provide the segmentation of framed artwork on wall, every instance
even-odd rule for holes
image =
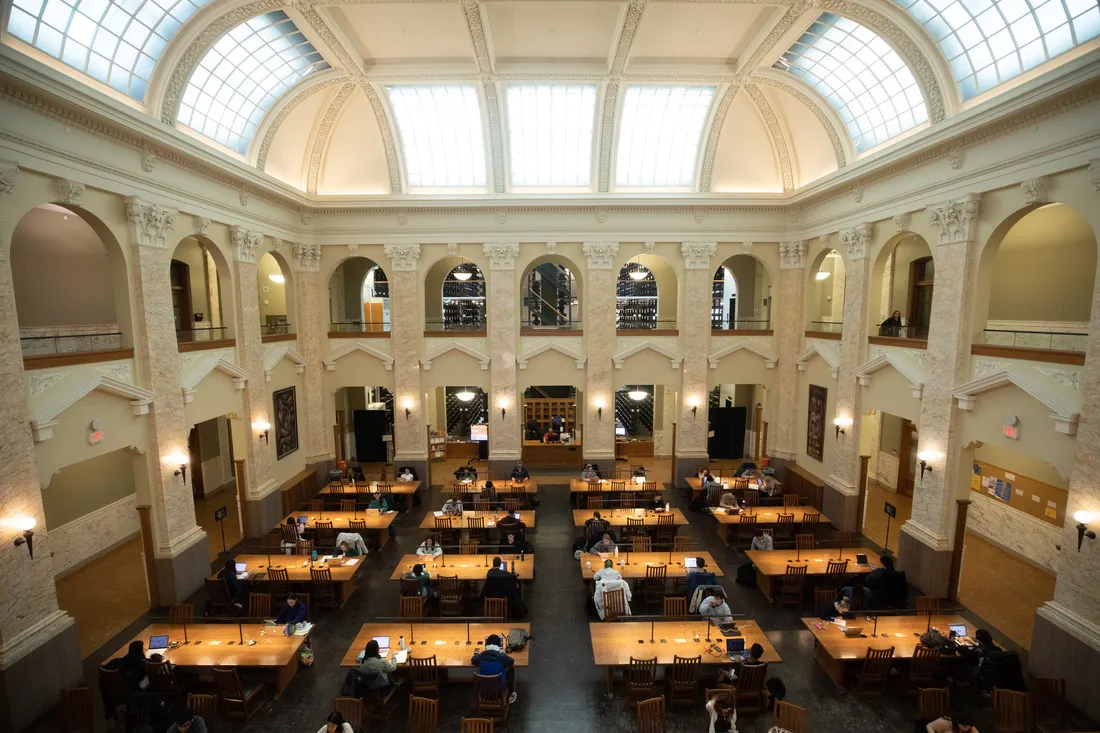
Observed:
[[[809,385],[809,396],[807,430],[807,455],[819,462],[823,461],[823,451],[825,428],[827,396],[827,388],[816,385]]]
[[[274,427],[277,461],[297,450],[299,446],[298,435],[295,386],[273,392],[274,412]]]

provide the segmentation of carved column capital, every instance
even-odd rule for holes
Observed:
[[[519,253],[519,243],[483,243],[483,252],[489,258],[490,266],[490,270],[513,270],[515,261]]]
[[[805,242],[801,240],[795,241],[781,242],[779,246],[781,261],[781,269],[803,269],[806,265],[806,259],[807,247]]]
[[[962,198],[928,206],[929,222],[932,227],[938,230],[938,244],[942,245],[972,241],[975,235],[979,208],[980,195],[976,194],[969,194]]]
[[[865,222],[854,227],[840,231],[840,240],[842,245],[846,247],[848,260],[857,260],[864,259],[868,254],[873,234],[873,224]]]
[[[420,244],[385,244],[383,249],[385,254],[391,259],[392,264],[391,271],[417,271],[417,263],[420,253]]]
[[[263,234],[246,229],[240,226],[232,226],[230,232],[235,258],[237,262],[255,263],[263,240]]]
[[[1026,180],[1021,183],[1021,188],[1024,194],[1026,204],[1030,204],[1046,203],[1047,199],[1048,181],[1047,177],[1039,177]]]
[[[684,262],[685,269],[710,269],[710,261],[712,256],[716,253],[717,247],[717,242],[681,242],[681,251]]]
[[[618,242],[585,242],[582,246],[582,250],[588,261],[588,269],[610,269],[615,255],[618,253],[619,247]]]
[[[895,228],[895,233],[901,233],[909,230],[911,223],[911,214],[907,212],[893,216],[892,220]]]
[[[175,217],[177,212],[143,200],[137,197],[131,196],[124,199],[127,218],[134,244],[138,246],[167,249],[166,233],[175,229]]]

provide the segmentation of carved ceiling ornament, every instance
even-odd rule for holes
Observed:
[[[776,115],[774,111],[763,94],[756,85],[749,83],[744,87],[755,104],[762,117],[766,127],[771,137],[774,150],[778,160],[784,192],[790,192],[795,189],[791,158],[786,139]]]
[[[238,225],[230,227],[230,236],[236,261],[255,264],[263,239],[263,233],[255,232]]]
[[[157,166],[158,158],[156,151],[149,147],[143,147],[141,154],[141,168],[146,173],[152,173]]]
[[[327,108],[319,126],[311,148],[307,170],[306,193],[315,196],[318,192],[318,183],[321,164],[332,130],[341,111],[350,97],[358,87],[355,83],[349,81],[343,85]]]
[[[360,250],[360,245],[356,243],[346,245],[350,256],[355,257],[359,256]]]
[[[250,201],[252,193],[245,188],[241,188],[239,195],[239,202],[242,207],[247,207]]]
[[[175,216],[177,212],[143,200],[137,197],[131,196],[124,199],[127,218],[136,244],[140,246],[159,248],[167,248],[166,233],[175,229]]]
[[[490,270],[513,270],[516,257],[518,257],[519,251],[519,243],[483,243],[483,252],[488,257],[490,264]]]
[[[840,242],[846,249],[848,260],[863,260],[868,254],[873,234],[873,225],[869,223],[863,223],[854,227],[846,229],[840,231]]]
[[[0,160],[0,194],[13,194],[15,187],[18,183],[20,170],[16,162],[4,160]]]
[[[57,179],[57,185],[59,193],[59,200],[63,203],[70,206],[79,205],[81,199],[86,189],[85,184],[73,180],[65,179]]]
[[[933,228],[938,229],[938,245],[948,244],[969,242],[974,236],[978,217],[980,196],[972,193],[960,199],[945,202],[928,207],[929,217],[929,223]]]
[[[301,223],[306,226],[312,225],[314,218],[314,214],[312,210],[306,209],[300,209],[299,211],[300,219]]]
[[[587,242],[582,245],[582,250],[588,262],[589,269],[611,269],[613,258],[618,253],[619,247],[618,242]]]
[[[1026,180],[1021,183],[1021,188],[1024,194],[1026,204],[1032,204],[1047,203],[1048,177],[1038,177]]]
[[[964,155],[964,149],[959,145],[953,145],[947,150],[947,155],[950,167],[954,170],[958,170],[961,169],[965,162]]]
[[[553,241],[547,241],[545,244],[547,254],[552,255],[556,254],[557,242]]]
[[[293,245],[292,252],[297,271],[309,273],[319,272],[322,249],[321,245],[317,244],[307,244],[299,243]]]
[[[781,269],[800,269],[805,268],[806,262],[807,244],[801,240],[796,241],[781,242],[779,246],[781,261]]]
[[[610,192],[611,165],[614,129],[620,82],[618,78],[611,78],[607,83],[604,95],[599,146],[598,178],[597,190],[600,194]]]
[[[486,102],[486,117],[488,125],[490,147],[489,151],[493,177],[492,184],[493,191],[498,194],[504,194],[507,190],[507,184],[505,170],[503,132],[500,116],[500,106],[498,98],[496,82],[487,77],[482,80],[482,85]]]
[[[753,247],[753,241],[742,241],[740,245],[741,252],[745,254],[751,254]]]
[[[459,246],[457,242],[452,242],[447,244],[447,252],[449,256],[458,256]]]
[[[717,242],[681,242],[681,252],[684,262],[685,269],[703,269],[710,270],[710,263],[711,259],[717,250]]]
[[[383,248],[385,255],[391,259],[392,264],[391,271],[411,271],[415,272],[417,269],[417,263],[420,253],[420,244],[385,244]]]

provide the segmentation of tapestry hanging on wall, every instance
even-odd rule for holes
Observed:
[[[807,431],[807,455],[819,462],[823,461],[823,449],[825,429],[827,393],[827,388],[815,385],[809,385],[809,397]]]
[[[274,427],[277,459],[281,459],[299,448],[297,419],[295,386],[273,392],[274,410]]]

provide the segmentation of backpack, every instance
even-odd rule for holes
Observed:
[[[736,583],[744,585],[756,585],[756,567],[750,562],[738,566],[736,573]]]
[[[506,652],[522,651],[526,646],[530,637],[526,630],[519,628],[511,628],[508,633],[506,643]]]
[[[930,629],[920,636],[920,644],[926,647],[943,651],[948,647],[950,643],[948,639],[943,633],[936,629]]]

